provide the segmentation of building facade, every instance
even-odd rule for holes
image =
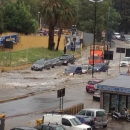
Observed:
[[[129,109],[130,111],[130,76],[120,75],[122,76],[119,76],[115,78],[107,80],[97,85],[97,88],[100,89],[101,92],[100,97],[100,108],[102,108],[106,110],[106,112],[110,113],[111,111],[115,109],[116,111],[120,111],[124,109],[125,108]]]

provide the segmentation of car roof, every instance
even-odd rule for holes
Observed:
[[[22,126],[20,127],[15,127],[17,130],[17,128],[25,130],[35,130],[37,129],[30,127],[26,127]]]
[[[54,116],[54,115],[58,117],[62,116],[60,117],[66,117],[64,118],[71,119],[76,117],[72,115],[66,115],[68,114],[63,115],[57,114],[45,114],[42,116],[49,115]]]
[[[92,80],[88,80],[91,81],[100,82],[104,80],[102,79],[90,79]]]
[[[89,108],[87,109],[83,109],[81,110],[85,110],[96,111],[106,111],[103,109],[93,108]]]
[[[41,125],[49,126],[47,125],[54,127],[59,126],[63,126],[57,123],[45,123]]]

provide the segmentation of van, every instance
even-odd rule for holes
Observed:
[[[108,120],[107,115],[104,109],[101,109],[94,108],[90,109],[83,109],[77,114],[79,115],[83,115],[89,117],[91,117],[95,123],[95,127],[99,126],[103,126],[104,128],[108,126],[107,125]]]
[[[89,125],[83,124],[82,124],[78,118],[72,115],[64,115],[60,114],[62,115],[58,114],[44,114],[43,117],[43,121],[44,123],[48,122],[53,123],[57,123],[64,126],[66,129],[67,130],[91,130],[91,127]]]

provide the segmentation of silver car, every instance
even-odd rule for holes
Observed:
[[[92,118],[95,123],[95,127],[99,126],[103,126],[104,128],[107,127],[107,121],[108,123],[107,115],[104,109],[100,109],[94,108],[96,109],[93,108],[91,109],[82,109],[78,114],[78,115],[82,115],[87,116]]]

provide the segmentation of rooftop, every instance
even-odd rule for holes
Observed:
[[[99,85],[110,86],[117,87],[130,88],[130,76],[122,75],[118,76],[118,77],[106,80],[98,84]]]

